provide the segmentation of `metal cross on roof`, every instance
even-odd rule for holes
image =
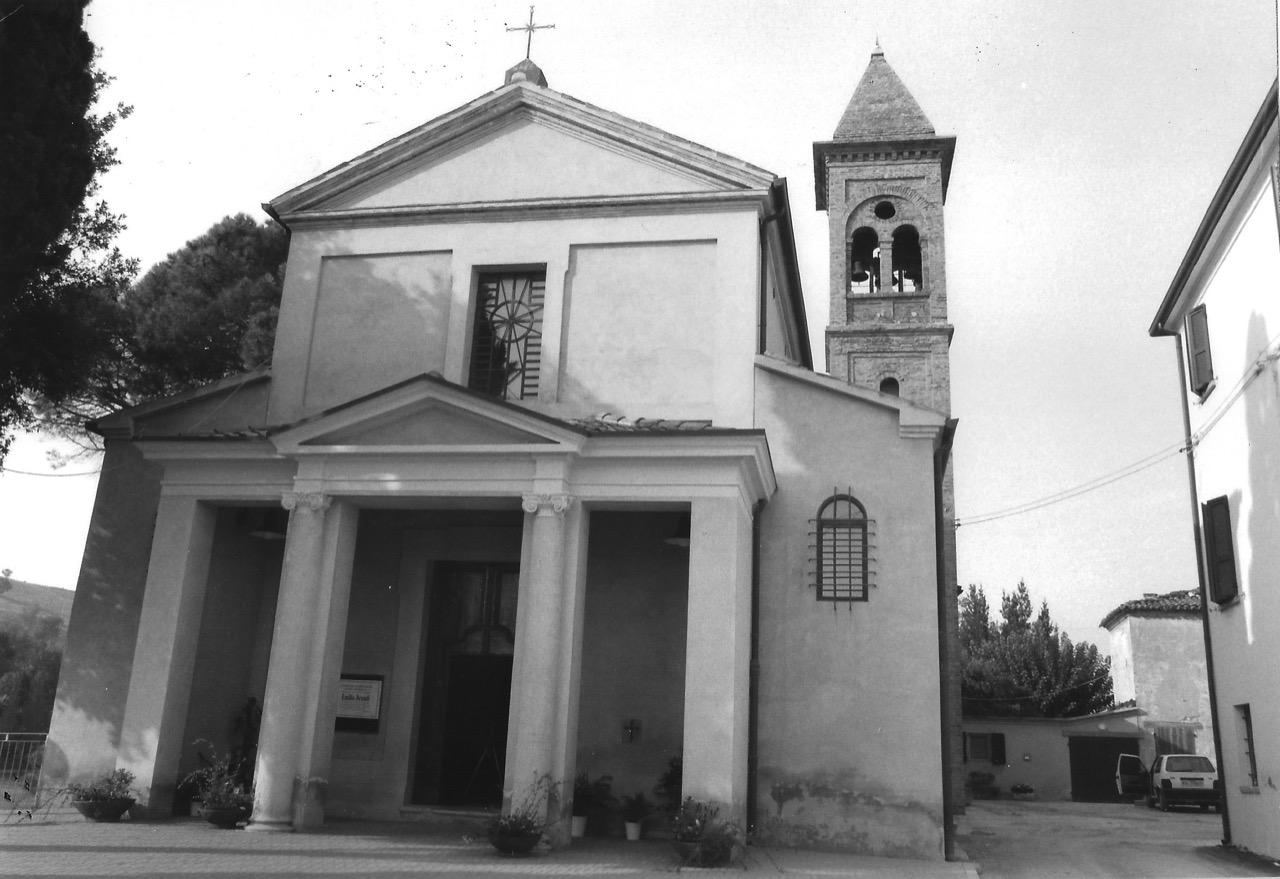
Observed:
[[[530,10],[529,23],[516,27],[506,27],[507,32],[520,31],[527,31],[528,35],[526,51],[526,59],[530,58],[532,36],[534,31],[540,29],[555,29],[555,24],[545,25],[535,25],[533,17],[534,15],[534,6],[530,5]]]

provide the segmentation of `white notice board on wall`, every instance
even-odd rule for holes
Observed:
[[[359,677],[344,677],[340,680],[339,699],[336,717],[341,718],[377,721],[380,716],[380,707],[383,682],[381,678]]]

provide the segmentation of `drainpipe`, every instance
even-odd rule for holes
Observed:
[[[747,774],[747,808],[746,815],[748,839],[755,829],[757,819],[758,729],[759,673],[760,669],[759,656],[760,561],[761,551],[761,534],[760,515],[767,501],[758,500],[752,508],[752,557],[748,713]]]
[[[1215,755],[1219,781],[1222,786],[1222,811],[1223,845],[1231,845],[1230,819],[1226,793],[1226,774],[1223,760],[1222,739],[1223,729],[1220,722],[1209,616],[1209,597],[1205,570],[1203,541],[1195,466],[1195,452],[1190,424],[1187,380],[1185,370],[1182,335],[1175,334],[1178,358],[1178,370],[1181,395],[1186,454],[1198,584],[1200,595],[1200,610],[1206,659],[1206,668],[1211,716],[1214,732]]]
[[[947,618],[947,602],[955,600],[948,594],[949,586],[946,581],[943,494],[943,482],[952,447],[957,419],[947,419],[934,454],[935,551],[936,564],[940,700],[940,729],[944,842],[944,860],[951,861],[955,859],[955,819],[952,801],[952,740],[953,730],[951,724],[952,703],[950,689],[951,663]]]

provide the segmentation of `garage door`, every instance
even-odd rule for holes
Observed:
[[[1117,761],[1120,754],[1138,754],[1138,740],[1134,738],[1118,737],[1071,736],[1068,740],[1069,747],[1072,800],[1083,802],[1120,802],[1121,798],[1116,789],[1115,776]]]

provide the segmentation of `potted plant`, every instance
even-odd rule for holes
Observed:
[[[489,841],[499,853],[509,856],[527,855],[540,841],[546,829],[544,813],[545,804],[555,786],[548,775],[544,775],[531,785],[519,804],[513,803],[509,813],[496,816],[487,823],[486,830]]]
[[[742,832],[736,824],[718,818],[718,808],[687,796],[682,803],[674,821],[673,847],[686,866],[703,867],[714,867],[728,862],[741,844]]]
[[[989,772],[973,771],[968,775],[967,787],[974,799],[999,799],[999,788],[994,784],[995,775]]]
[[[651,792],[657,798],[659,810],[669,818],[673,820],[681,805],[682,781],[682,754],[677,754],[669,758],[667,767],[659,778]]]
[[[200,803],[198,814],[216,826],[232,830],[250,815],[253,797],[251,784],[245,780],[242,762],[234,761],[230,754],[218,759],[211,744],[204,740],[199,740],[210,747],[213,758],[206,757],[202,752],[199,757],[206,765],[189,773],[183,780],[183,784],[192,786]]]
[[[1010,791],[1014,799],[1021,800],[1029,800],[1034,799],[1034,788],[1031,784],[1025,783],[1018,783],[1011,786]]]
[[[572,808],[571,836],[577,838],[584,836],[590,818],[600,816],[609,812],[616,802],[612,789],[612,778],[608,775],[601,776],[592,781],[584,770],[575,778]]]
[[[136,776],[127,769],[115,769],[96,778],[87,783],[72,783],[67,788],[73,806],[88,820],[103,822],[115,822],[136,803],[132,786]]]
[[[638,841],[641,837],[643,821],[653,812],[653,807],[643,792],[638,792],[624,797],[622,801],[622,813],[627,841]]]

